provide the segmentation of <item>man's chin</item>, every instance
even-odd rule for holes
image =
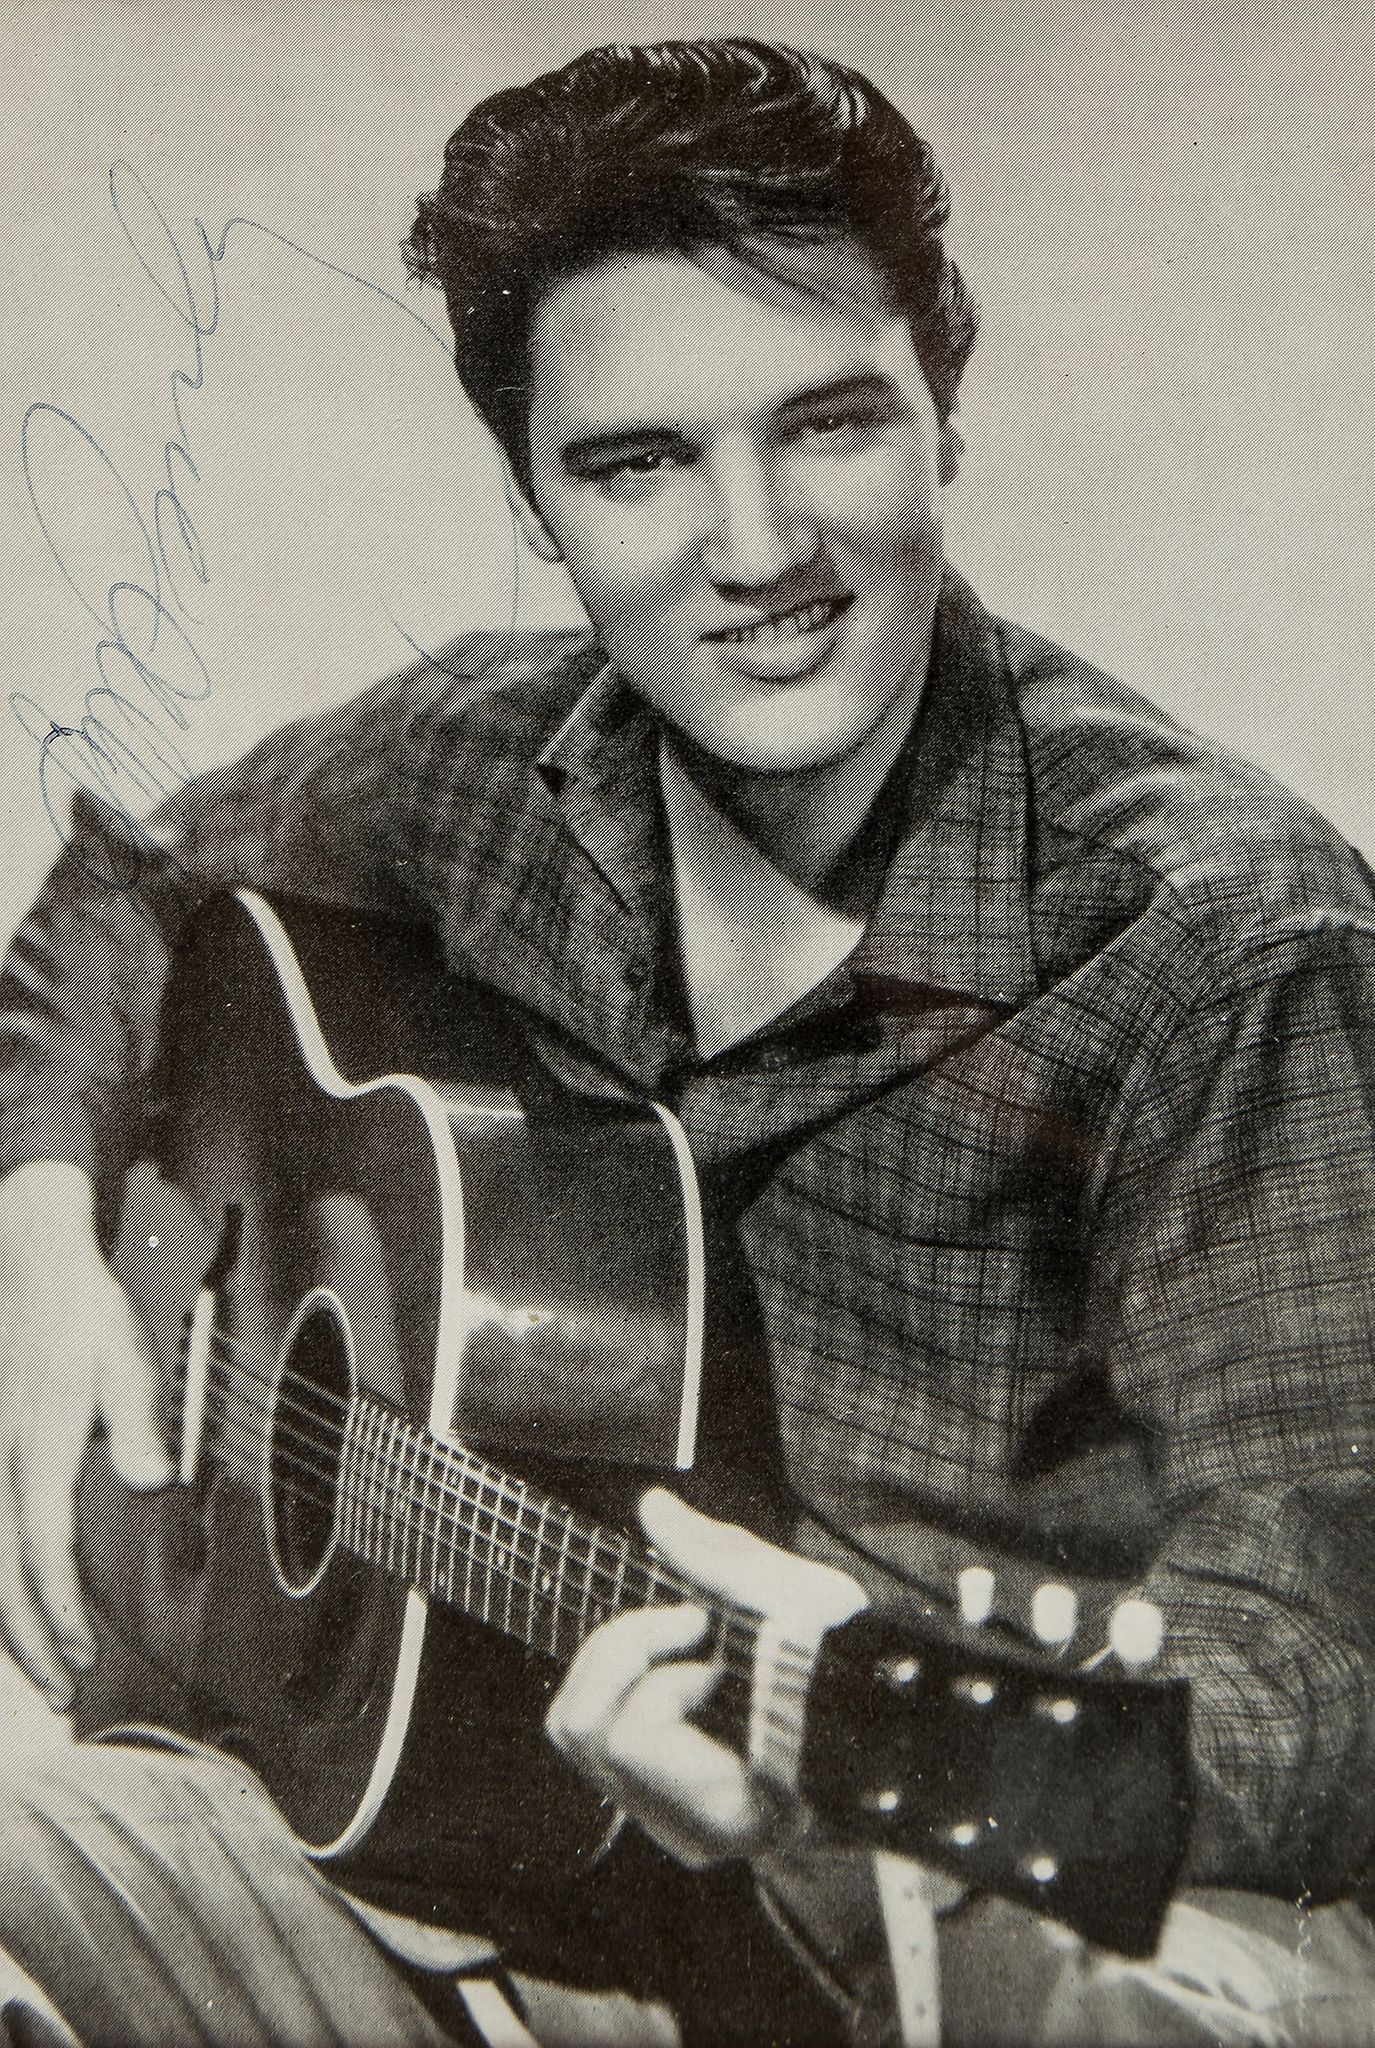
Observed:
[[[864,734],[802,737],[796,729],[766,736],[757,730],[696,736],[669,726],[667,736],[679,760],[700,788],[727,787],[745,780],[781,782],[820,775],[838,766],[854,751]]]

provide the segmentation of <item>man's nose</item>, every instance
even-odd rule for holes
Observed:
[[[755,451],[731,451],[709,465],[710,489],[704,509],[701,557],[706,573],[716,584],[754,588],[775,582],[792,570],[811,561],[818,548],[817,526],[770,461]]]

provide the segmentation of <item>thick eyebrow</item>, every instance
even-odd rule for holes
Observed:
[[[573,474],[647,446],[681,449],[691,446],[691,437],[679,424],[644,422],[627,422],[601,432],[575,438],[560,447],[560,461]],[[900,397],[899,389],[887,374],[875,371],[856,372],[788,395],[774,409],[774,418],[783,419],[864,398],[894,404]]]
[[[778,415],[784,417],[799,412],[810,412],[860,399],[880,400],[890,404],[899,400],[901,395],[898,387],[890,376],[880,371],[865,371],[842,377],[792,395],[777,408]]]

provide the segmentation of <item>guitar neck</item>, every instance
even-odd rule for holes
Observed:
[[[711,1626],[706,1653],[745,1670],[751,1662],[758,1620],[747,1611],[709,1600],[620,1531],[608,1531],[463,1448],[416,1427],[386,1407],[361,1397],[351,1404],[338,1481],[338,1538],[355,1555],[535,1650],[567,1663],[592,1631],[621,1612],[690,1601],[707,1609]]]

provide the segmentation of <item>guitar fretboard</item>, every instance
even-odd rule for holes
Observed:
[[[621,1532],[602,1528],[466,1450],[417,1427],[382,1405],[360,1398],[351,1405],[341,1456],[337,1529],[342,1544],[362,1559],[561,1662],[571,1658],[591,1631],[625,1610],[690,1601],[707,1605],[713,1622],[709,1652],[747,1669],[757,1621],[745,1610],[702,1600],[701,1593]]]

